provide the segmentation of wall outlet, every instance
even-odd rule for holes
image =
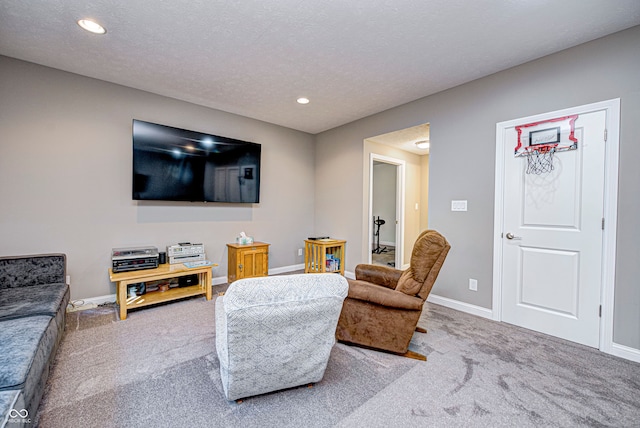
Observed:
[[[477,291],[478,287],[478,281],[475,279],[469,279],[469,290],[473,291]]]
[[[452,200],[451,203],[451,211],[467,211],[467,200]]]
[[[70,286],[71,284],[71,282],[70,275],[67,275],[66,278],[66,284]]]
[[[298,256],[302,256],[303,254],[303,249],[301,248],[299,249],[298,250]]]

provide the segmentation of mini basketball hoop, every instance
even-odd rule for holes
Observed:
[[[517,144],[514,150],[515,157],[525,157],[527,160],[527,166],[526,173],[539,175],[548,173],[554,170],[554,159],[555,153],[566,151],[575,150],[578,148],[578,140],[575,135],[575,122],[579,115],[572,115],[516,126],[515,128],[517,132]]]
[[[537,145],[525,147],[524,151],[520,153],[517,157],[525,157],[527,160],[527,165],[526,174],[534,174],[538,175],[551,172],[554,168],[553,161],[558,144],[541,144]]]

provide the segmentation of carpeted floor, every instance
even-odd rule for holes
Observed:
[[[311,388],[301,387],[246,399],[240,404],[227,401],[222,394],[215,346],[214,301],[196,298],[131,312],[126,321],[118,321],[114,306],[69,314],[66,334],[53,369],[37,419],[41,427],[299,427],[396,427],[476,427],[593,426],[640,427],[640,365],[601,353],[597,350],[427,303],[420,325],[429,329],[428,334],[415,333],[411,349],[429,356],[426,363],[374,351],[338,344],[334,347],[324,379]]]

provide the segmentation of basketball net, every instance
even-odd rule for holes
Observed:
[[[527,146],[522,154],[527,160],[527,165],[526,174],[534,174],[538,175],[548,173],[554,170],[553,160],[558,144],[539,144],[541,145]]]

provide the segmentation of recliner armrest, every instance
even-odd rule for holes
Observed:
[[[380,265],[364,264],[357,265],[355,270],[356,280],[365,281],[392,289],[395,289],[398,281],[403,272],[403,271],[393,268]]]
[[[364,301],[377,304],[384,306],[407,310],[421,310],[423,305],[424,301],[418,297],[407,295],[401,292],[397,291],[364,281],[358,280],[348,280],[349,285],[348,298]]]

